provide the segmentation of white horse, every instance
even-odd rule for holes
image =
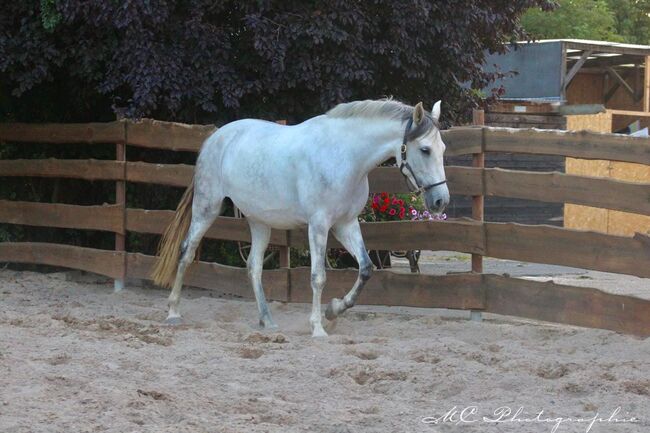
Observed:
[[[395,157],[412,190],[424,193],[426,207],[433,212],[442,212],[450,200],[443,165],[444,146],[439,129],[440,101],[435,103],[431,114],[425,112],[421,103],[414,107],[389,99],[360,101],[340,104],[326,113],[294,126],[284,126],[266,121],[251,119],[238,120],[223,126],[206,139],[197,160],[193,182],[183,196],[174,218],[161,239],[159,258],[152,276],[156,284],[171,288],[167,324],[180,323],[179,302],[184,272],[193,259],[199,242],[221,211],[224,198],[228,196],[245,215],[250,226],[252,243],[247,265],[259,312],[260,325],[265,328],[275,328],[262,287],[263,256],[269,242],[271,229],[292,229],[307,225],[311,259],[311,280],[313,302],[310,320],[313,337],[327,336],[321,322],[321,294],[326,281],[325,260],[328,231],[355,257],[359,265],[359,275],[353,287],[343,299],[332,298],[325,315],[331,320],[354,305],[365,283],[371,277],[372,265],[362,238],[358,217],[369,197],[368,173],[384,161]]]

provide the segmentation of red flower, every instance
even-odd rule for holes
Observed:
[[[384,202],[387,206],[390,202],[389,198],[385,198],[384,201]]]
[[[403,219],[405,215],[405,211],[406,211],[404,207],[401,207],[399,214],[399,218],[402,219]]]
[[[404,200],[400,199],[398,201],[397,199],[397,204],[399,204],[401,206],[405,205],[404,204]]]
[[[372,206],[373,209],[378,209],[379,207],[380,206],[376,203],[373,203]]]
[[[388,207],[388,206],[385,205],[380,207],[380,212],[386,212],[386,211]]]

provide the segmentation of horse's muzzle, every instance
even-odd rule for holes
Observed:
[[[446,208],[450,201],[450,196],[448,188],[446,184],[443,184],[430,189],[424,194],[425,204],[428,209],[431,213],[442,213]]]

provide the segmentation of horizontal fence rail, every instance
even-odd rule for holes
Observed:
[[[495,313],[650,336],[650,301],[605,293],[598,290],[476,273],[441,276],[400,274],[389,271],[376,271],[361,296],[360,303],[451,308]],[[365,223],[361,225],[367,248],[382,250],[450,250],[498,258],[577,267],[650,278],[650,237],[644,233],[626,237],[554,227],[485,222],[461,219],[448,221],[416,221]],[[498,196],[552,202],[577,204],[650,215],[650,183],[633,183],[605,178],[525,171],[452,166],[446,168],[451,193],[472,196]],[[613,134],[478,127],[462,127],[442,131],[448,155],[475,155],[490,151],[564,156],[650,164],[650,140]],[[86,124],[0,124],[0,141],[85,144],[104,143],[174,151],[198,152],[204,140],[217,129],[212,125],[191,125],[145,120]],[[170,210],[131,209],[122,203],[94,206],[0,200],[0,223],[106,231],[122,235],[128,232],[161,234],[175,213]],[[184,188],[192,181],[193,165],[104,160],[21,159],[0,161],[0,177],[42,177],[153,184]],[[117,279],[126,277],[147,279],[156,257],[135,253],[35,242],[0,242],[0,261],[43,264],[79,269]],[[185,283],[242,297],[251,297],[246,269],[199,261],[192,264]],[[265,290],[271,299],[294,302],[311,302],[309,268],[284,268],[264,271]],[[206,238],[250,242],[250,232],[245,219],[220,216],[206,234]],[[409,192],[400,173],[395,167],[379,167],[368,175],[371,192]],[[328,294],[341,297],[357,279],[357,270],[328,270]],[[302,248],[308,245],[306,229],[272,231],[271,245]],[[331,235],[327,247],[341,248]]]
[[[46,227],[71,228],[108,231],[118,233],[124,233],[123,207],[116,205],[85,206],[62,204],[27,202],[0,200],[0,222],[5,223]]]

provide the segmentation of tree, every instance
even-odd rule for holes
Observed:
[[[639,44],[650,44],[650,0],[608,0],[608,4],[613,12],[616,32],[621,35],[624,41],[628,43]]]
[[[615,41],[622,41],[623,39],[616,31],[616,20],[607,0],[558,0],[559,7],[551,11],[545,11],[539,8],[532,8],[522,17],[522,25],[530,35],[537,39],[547,39],[570,38]]]
[[[481,71],[485,51],[503,51],[502,43],[526,37],[518,21],[523,12],[532,6],[547,10],[555,4],[550,0],[470,0],[448,1],[403,0],[352,1],[348,0],[221,1],[205,0],[133,0],[126,2],[95,0],[30,0],[6,3],[0,12],[0,106],[6,119],[79,121],[110,119],[116,114],[193,122],[222,122],[245,116],[303,119],[345,100],[393,95],[408,102],[445,100],[445,112],[461,113],[475,98],[459,84],[470,80],[475,88],[482,88],[494,77]]]

